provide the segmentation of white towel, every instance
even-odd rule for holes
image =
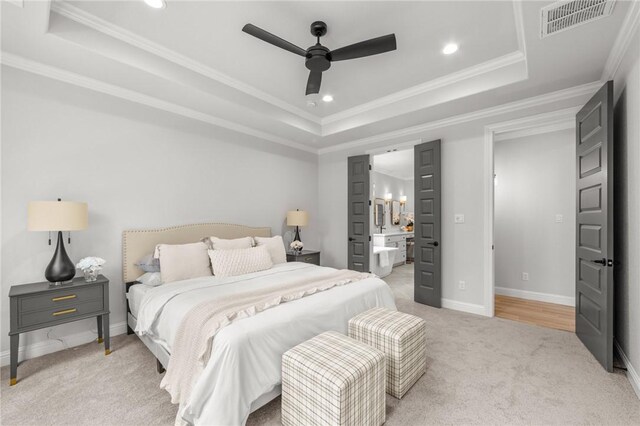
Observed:
[[[379,253],[379,266],[383,267],[387,267],[389,264],[389,251],[385,250],[380,252]]]

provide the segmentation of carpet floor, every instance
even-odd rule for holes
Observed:
[[[602,424],[621,425],[640,424],[640,403],[623,372],[610,374],[604,371],[573,333],[534,326],[498,318],[487,318],[445,309],[436,309],[414,303],[412,266],[398,267],[385,279],[394,291],[399,310],[420,316],[427,321],[428,371],[401,400],[387,396],[387,425],[468,424],[559,424]],[[161,376],[155,373],[155,359],[136,337],[123,335],[112,338],[113,353],[106,357],[96,342],[22,362],[19,369],[19,384],[13,387],[8,386],[8,367],[1,369],[1,425],[173,425],[177,409],[159,387]],[[250,416],[248,425],[280,425],[280,399],[277,398]]]

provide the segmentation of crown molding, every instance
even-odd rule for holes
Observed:
[[[316,124],[321,124],[320,118],[288,103],[253,86],[242,82],[192,59],[178,53],[131,32],[121,27],[100,18],[64,1],[56,1],[50,6],[52,11],[71,20],[95,30],[185,68],[263,101]]]
[[[631,2],[630,9],[626,16],[605,64],[601,78],[602,82],[613,80],[625,56],[625,54],[640,23],[640,1],[636,0]]]
[[[258,139],[275,143],[310,153],[317,153],[317,149],[246,126],[227,120],[223,119],[170,102],[84,76],[55,67],[37,62],[23,57],[6,52],[2,52],[0,63],[7,66],[60,81],[80,87],[164,111],[247,135]]]
[[[542,134],[571,129],[575,129],[575,114],[572,119],[574,120],[561,122],[553,124],[537,126],[524,130],[512,131],[496,134],[493,140],[497,142],[522,138]]]
[[[524,56],[521,51],[516,51],[503,56],[465,69],[400,91],[357,106],[325,117],[321,121],[322,126],[351,118],[355,116],[399,102],[420,95],[476,77],[524,61]]]
[[[495,131],[493,139],[496,142],[515,139],[542,134],[571,129],[575,129],[575,116],[580,108],[574,107],[549,113],[541,114],[532,117],[528,117],[524,120],[515,120],[509,123],[516,129],[512,130]],[[491,130],[494,129],[490,126],[486,126]]]
[[[435,129],[464,123],[499,115],[506,113],[525,109],[544,105],[576,97],[593,94],[602,86],[600,81],[589,83],[569,88],[500,105],[431,122],[374,136],[319,149],[317,154],[322,155],[334,152],[360,147],[397,138],[417,136],[421,133]]]

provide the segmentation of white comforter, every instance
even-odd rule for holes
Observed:
[[[196,382],[188,401],[179,408],[178,419],[191,424],[222,425],[245,424],[253,402],[279,385],[281,381],[281,355],[290,348],[324,331],[333,330],[346,333],[348,320],[359,313],[376,306],[395,308],[394,298],[388,285],[378,278],[369,278],[359,282],[338,287],[291,302],[282,304],[253,316],[236,321],[222,330],[216,335],[208,364]],[[169,351],[182,318],[191,308],[215,295],[232,294],[240,289],[247,290],[280,280],[319,276],[326,268],[300,263],[284,263],[265,271],[229,278],[205,277],[166,284],[148,291],[141,303],[137,319],[136,333],[149,335]]]

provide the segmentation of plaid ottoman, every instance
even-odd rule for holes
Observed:
[[[282,357],[282,425],[366,425],[379,426],[385,422],[385,355],[380,351],[337,332],[330,331],[321,334],[287,351]]]
[[[372,346],[384,352],[386,356],[386,373],[387,377],[386,388],[387,393],[397,398],[401,398],[426,371],[426,325],[424,320],[415,316],[383,308],[373,308],[358,315],[349,321],[348,332],[350,337]]]

